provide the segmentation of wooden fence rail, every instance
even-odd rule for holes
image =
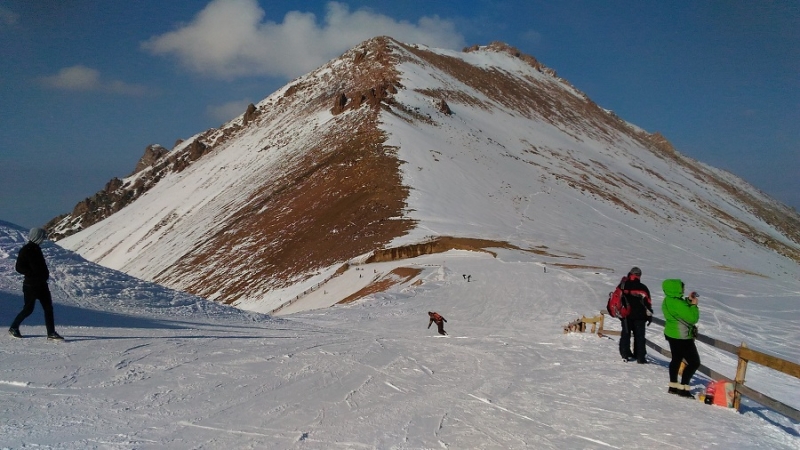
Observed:
[[[800,379],[800,364],[789,361],[748,348],[743,342],[741,346],[736,346],[712,337],[699,334],[697,340],[706,344],[735,355],[738,359],[737,372],[733,379],[725,376],[701,364],[698,372],[703,373],[713,379],[734,382],[734,407],[738,412],[740,405],[740,399],[743,394],[752,400],[796,421],[800,421],[800,410],[794,408],[750,388],[745,385],[746,370],[748,362],[752,362]],[[648,347],[671,359],[671,352],[648,339],[646,342]],[[597,334],[608,335],[620,335],[619,331],[603,330],[602,324]],[[653,316],[653,322],[662,326],[666,325],[664,320]],[[607,311],[601,311],[604,316]]]

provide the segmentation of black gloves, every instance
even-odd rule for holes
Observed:
[[[647,322],[647,326],[651,326],[650,325],[652,322],[652,316],[648,316]]]

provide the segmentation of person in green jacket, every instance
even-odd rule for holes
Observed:
[[[699,321],[699,309],[697,305],[699,296],[693,291],[688,298],[684,298],[684,283],[679,279],[666,279],[662,284],[665,297],[662,303],[662,311],[665,319],[664,334],[669,344],[672,357],[669,367],[669,374],[670,380],[668,393],[687,397],[694,398],[690,391],[689,382],[700,365],[700,358],[695,344],[696,330],[695,324]],[[686,366],[683,370],[680,383],[678,383],[678,374],[682,360],[686,360]]]

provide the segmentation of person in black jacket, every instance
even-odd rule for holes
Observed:
[[[627,362],[637,360],[631,350],[630,342],[631,340],[631,330],[629,327],[627,317],[623,318],[619,318],[621,324],[621,328],[619,344],[619,351],[623,361]],[[614,292],[615,295],[618,289],[620,297],[625,289],[625,285],[628,279],[627,275],[621,279],[621,280]]]
[[[52,298],[48,287],[49,271],[41,249],[40,245],[46,238],[46,231],[40,228],[34,228],[29,231],[28,241],[20,250],[15,267],[18,272],[24,275],[23,288],[24,306],[9,328],[9,335],[18,338],[22,337],[19,331],[20,324],[33,312],[37,298],[43,307],[48,340],[64,340],[55,330]]]
[[[629,328],[633,335],[634,344],[633,349],[634,356],[639,364],[646,364],[646,347],[645,326],[651,324],[653,314],[652,303],[649,290],[640,280],[642,274],[641,269],[637,267],[633,267],[629,272],[623,293],[630,308],[630,312],[626,320]]]

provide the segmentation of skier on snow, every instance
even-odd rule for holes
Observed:
[[[448,321],[445,318],[436,312],[428,312],[430,320],[429,322],[428,329],[431,327],[431,324],[436,323],[438,328],[438,333],[441,335],[447,335],[443,327],[443,323]]]

